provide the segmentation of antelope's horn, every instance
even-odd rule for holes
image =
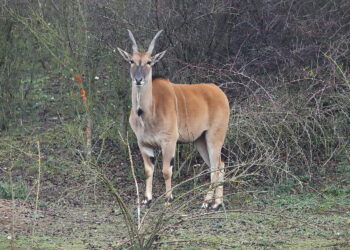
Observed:
[[[159,30],[153,39],[150,44],[147,52],[150,54],[152,54],[155,44],[155,42],[160,34],[161,34],[163,30],[160,30],[160,32]]]
[[[129,36],[132,42],[132,46],[133,52],[134,53],[138,52],[138,48],[134,37],[131,31],[129,30],[128,29]]]

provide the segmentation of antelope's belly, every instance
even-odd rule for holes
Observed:
[[[179,133],[178,141],[183,143],[187,143],[192,142],[198,139],[205,131],[206,130],[202,129],[200,130],[192,131],[180,130]]]

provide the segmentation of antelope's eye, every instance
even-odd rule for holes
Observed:
[[[130,64],[134,64],[134,61],[132,60],[130,60]]]
[[[150,65],[151,65],[152,61],[148,61],[147,64]]]

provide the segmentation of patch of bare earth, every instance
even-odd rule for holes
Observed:
[[[12,201],[13,200],[0,199],[0,234],[24,237],[29,237],[37,239],[41,237],[47,237],[63,239],[69,242],[70,240],[78,241],[87,248],[96,249],[106,249],[114,247],[125,241],[126,237],[126,233],[121,216],[111,207],[115,206],[106,207],[101,205],[86,205],[82,207],[67,207],[55,205],[38,209],[36,214],[35,204],[18,200]]]

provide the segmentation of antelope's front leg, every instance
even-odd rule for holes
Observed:
[[[176,141],[173,143],[167,143],[163,145],[162,145],[163,165],[162,171],[165,182],[166,188],[166,192],[165,196],[167,200],[166,204],[169,204],[173,199],[172,191],[171,186],[172,171],[174,164],[174,158],[176,146]]]
[[[142,146],[139,145],[143,159],[145,170],[146,184],[145,193],[145,197],[143,201],[142,200],[142,204],[147,206],[148,207],[150,206],[152,199],[152,188],[153,182],[154,164],[155,160],[154,156],[154,152],[153,149]]]

